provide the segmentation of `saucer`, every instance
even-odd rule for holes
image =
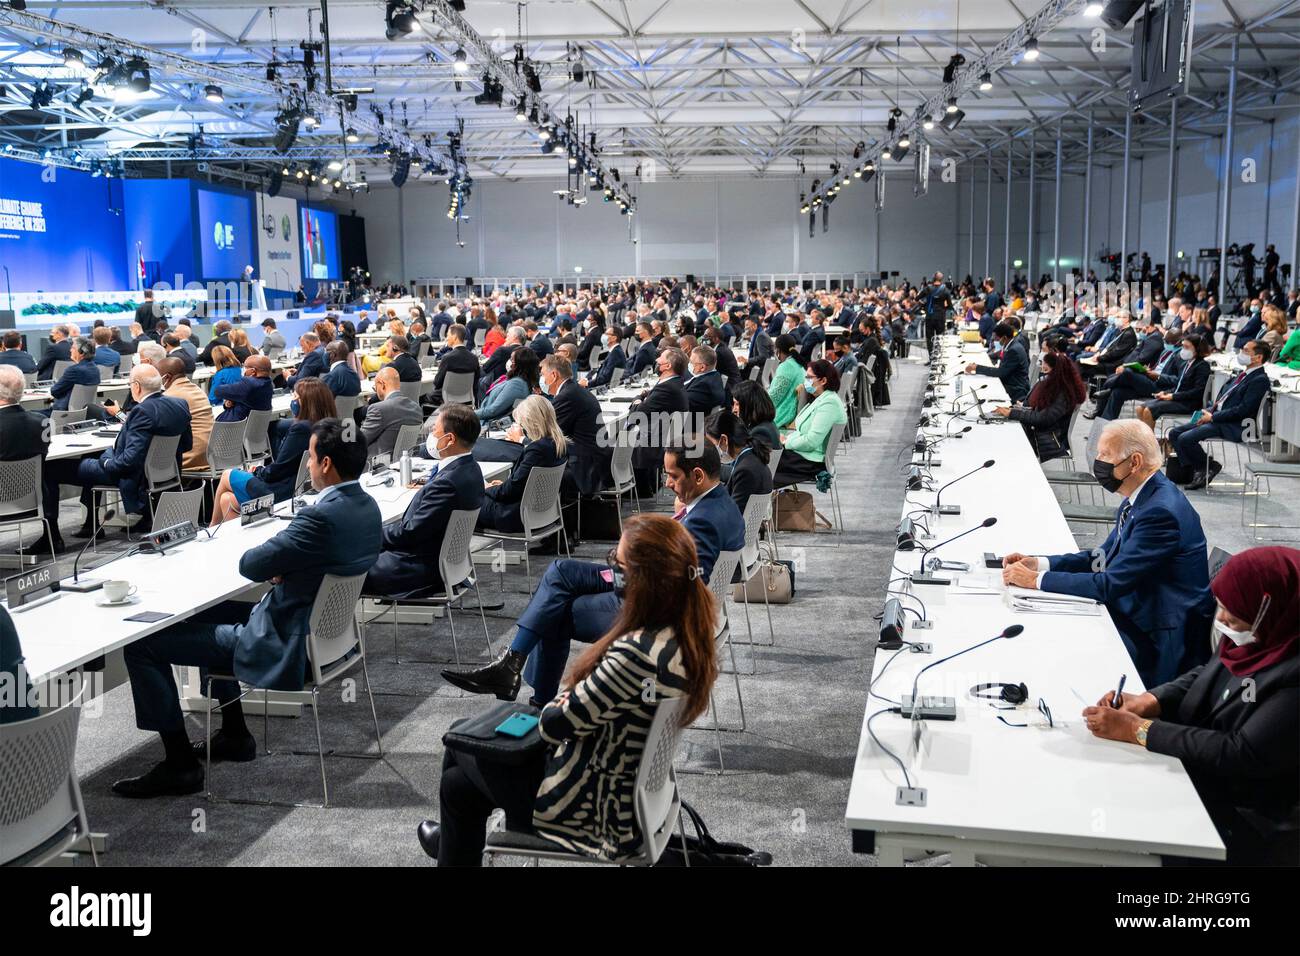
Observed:
[[[107,608],[116,608],[129,606],[140,602],[140,598],[138,594],[134,594],[116,602],[107,600],[106,596],[95,601],[96,606]]]

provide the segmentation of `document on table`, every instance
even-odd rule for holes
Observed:
[[[1012,587],[1007,590],[1007,605],[1014,610],[1039,613],[1091,616],[1099,616],[1101,612],[1101,605],[1091,599],[1061,594]]]

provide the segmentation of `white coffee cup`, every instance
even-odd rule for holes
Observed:
[[[104,594],[110,603],[121,603],[138,591],[128,580],[109,580],[104,583],[103,588]]]

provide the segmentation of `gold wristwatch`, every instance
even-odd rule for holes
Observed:
[[[1146,719],[1139,724],[1135,734],[1135,739],[1138,744],[1145,748],[1147,745],[1148,731],[1153,722],[1152,720]]]

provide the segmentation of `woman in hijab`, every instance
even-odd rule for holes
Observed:
[[[1228,560],[1210,584],[1218,606],[1214,624],[1219,653],[1211,661],[1143,694],[1122,694],[1119,708],[1112,707],[1112,692],[1083,712],[1089,729],[1099,737],[1133,743],[1181,759],[1227,848],[1227,863],[1242,865],[1300,865],[1300,549],[1263,546],[1243,552]]]

